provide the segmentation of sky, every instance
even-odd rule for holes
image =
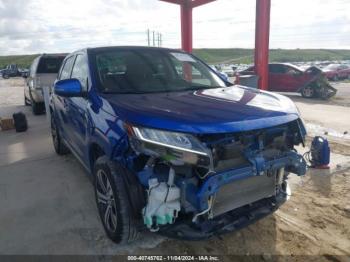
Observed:
[[[147,29],[162,33],[162,47],[180,48],[180,10],[178,6],[156,0],[0,0],[0,55],[64,52],[69,52],[86,47],[117,45],[147,45]],[[272,0],[271,21],[270,48],[317,48],[350,49],[350,0]],[[193,28],[194,48],[253,48],[255,31],[255,0],[218,0],[207,5],[196,8],[193,13]]]

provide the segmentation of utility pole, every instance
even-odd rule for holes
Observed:
[[[147,29],[147,36],[148,46],[150,46],[150,31],[151,30]]]
[[[161,33],[157,32],[157,46],[160,47],[160,34]]]
[[[151,30],[149,29],[147,29],[147,40],[148,46],[152,46],[151,45],[155,47],[161,47],[162,45],[162,33],[161,33],[157,31],[152,30],[152,36],[151,34]]]
[[[155,46],[155,31],[153,31],[153,46]]]

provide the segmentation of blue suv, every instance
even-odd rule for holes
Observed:
[[[297,108],[289,98],[276,94],[231,84],[225,81],[211,68],[193,55],[177,50],[141,47],[106,47],[86,49],[74,52],[65,58],[55,83],[50,105],[52,138],[55,150],[60,156],[71,151],[90,174],[94,187],[96,201],[103,226],[108,237],[117,243],[133,241],[141,231],[146,230],[184,239],[201,239],[242,228],[273,212],[286,201],[289,190],[287,180],[289,174],[305,175],[306,165],[302,156],[298,154],[294,147],[304,143],[306,132]]]

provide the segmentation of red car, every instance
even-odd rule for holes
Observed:
[[[310,98],[317,96],[324,98],[330,97],[334,95],[336,91],[334,88],[330,87],[327,81],[323,81],[324,77],[323,72],[316,67],[310,67],[305,70],[303,70],[291,64],[285,63],[270,63],[269,66],[269,91],[286,92],[294,92],[301,93],[303,97]],[[255,73],[254,66],[252,66],[247,69],[238,73],[236,83],[244,84],[239,81],[239,75],[254,75]]]
[[[342,64],[331,64],[322,69],[322,70],[327,78],[330,80],[337,81],[340,79],[345,79],[350,78],[350,66]]]

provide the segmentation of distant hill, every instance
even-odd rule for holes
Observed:
[[[226,63],[224,62],[231,63],[251,63],[253,60],[254,54],[254,50],[250,49],[245,49],[234,48],[230,49],[196,49],[194,50],[194,54],[208,63]]]
[[[337,50],[315,49],[296,49],[292,50],[278,49],[271,49],[270,52],[270,62],[290,62],[323,61],[350,60],[350,50]],[[209,63],[247,63],[245,64],[253,63],[254,57],[254,50],[250,49],[241,49],[236,48],[232,49],[197,49],[193,51],[199,57]]]
[[[278,49],[272,49],[270,52],[270,62],[292,62],[317,61],[350,60],[350,50],[339,50],[317,49],[296,49],[292,50]],[[253,62],[254,54],[254,50],[250,49],[234,48],[228,49],[195,49],[193,53],[208,63],[216,64],[217,63],[243,63],[248,64]],[[0,68],[4,68],[8,64],[12,63],[16,64],[20,67],[26,67],[28,68],[33,60],[38,55],[32,55],[6,56],[0,56]]]

